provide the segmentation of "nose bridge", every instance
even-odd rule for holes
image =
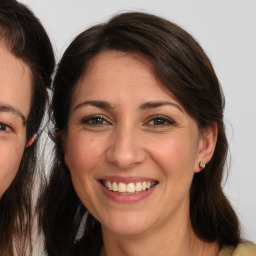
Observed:
[[[107,151],[107,157],[108,161],[112,162],[119,166],[120,168],[125,169],[129,168],[144,161],[145,157],[145,153],[144,153],[142,148],[141,148],[139,140],[140,140],[139,136],[138,131],[135,125],[125,123],[116,127],[112,134],[110,146]]]

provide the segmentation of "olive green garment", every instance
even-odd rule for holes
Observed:
[[[228,246],[224,246],[219,253],[218,256],[256,256],[256,245],[250,242],[243,242],[245,243],[241,243],[236,247]]]

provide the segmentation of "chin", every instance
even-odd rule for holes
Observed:
[[[147,218],[143,216],[138,216],[138,214],[125,214],[121,213],[119,214],[109,218],[109,221],[106,221],[106,217],[102,223],[102,228],[108,230],[113,233],[124,236],[138,235],[144,233],[151,225],[146,220]]]

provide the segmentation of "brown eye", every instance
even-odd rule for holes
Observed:
[[[174,125],[175,123],[174,121],[166,117],[160,116],[159,116],[152,118],[148,123],[148,125],[155,126],[165,126]]]
[[[92,116],[84,118],[81,122],[82,124],[93,125],[106,125],[110,123],[103,118],[104,117],[98,116]]]
[[[93,124],[103,124],[104,122],[105,121],[101,118],[97,118],[99,117],[95,118],[91,118],[88,122],[88,123]]]
[[[167,123],[166,120],[162,119],[155,119],[153,120],[152,120],[154,125],[165,125]]]
[[[0,124],[0,133],[1,131],[6,132],[11,129],[8,125],[1,123]]]

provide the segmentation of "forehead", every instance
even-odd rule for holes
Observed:
[[[15,57],[9,50],[6,46],[3,41],[0,40],[0,103],[8,105],[18,110],[27,118],[29,113],[30,108],[31,96],[31,89],[32,83],[31,76],[31,72],[28,66],[21,60]]]
[[[156,76],[149,60],[145,57],[139,54],[121,52],[117,51],[105,51],[100,53],[92,59],[85,72],[82,76],[77,85],[74,94],[75,98],[90,97],[97,95],[97,97],[110,97],[116,95],[124,99],[129,94],[137,95],[140,94],[153,98],[148,100],[153,100],[158,95],[167,99],[174,96],[163,85]],[[110,94],[106,94],[107,92],[111,92]]]

